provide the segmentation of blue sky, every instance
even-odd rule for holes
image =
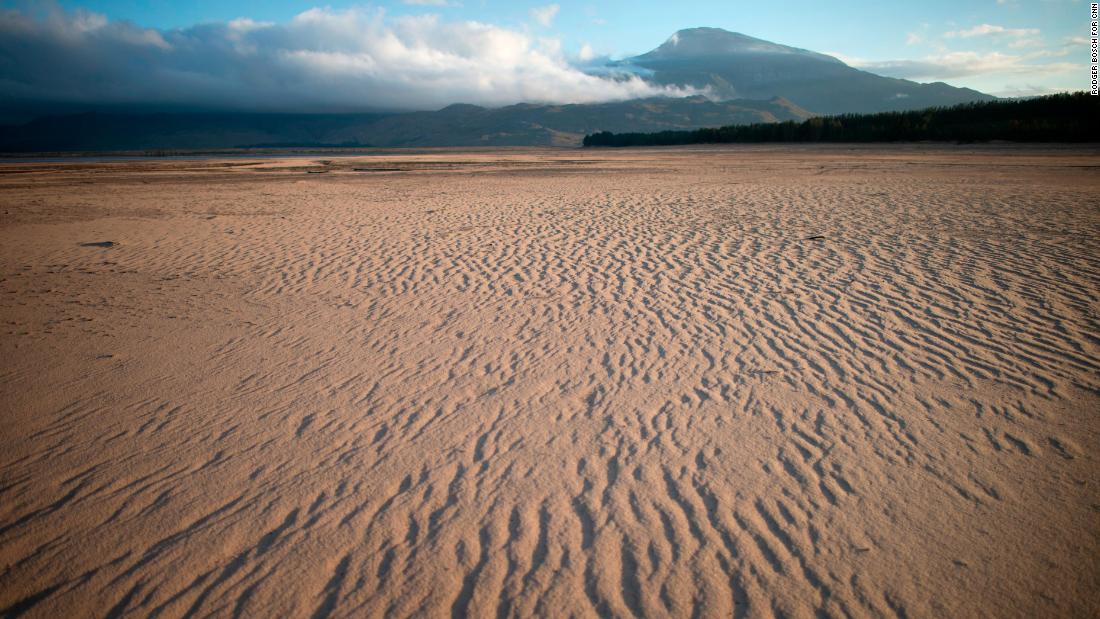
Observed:
[[[286,0],[191,0],[186,2],[123,0],[0,0],[0,46],[10,59],[0,75],[0,97],[31,99],[42,92],[56,100],[96,97],[115,102],[239,100],[262,106],[270,93],[287,91],[285,106],[313,109],[402,108],[433,109],[454,101],[501,104],[522,100],[578,102],[663,94],[640,82],[608,84],[579,70],[587,63],[642,53],[659,45],[678,29],[697,26],[718,27],[785,44],[831,54],[852,65],[881,74],[924,82],[941,81],[1001,96],[1027,95],[1086,88],[1088,73],[1088,4],[1079,0],[782,1],[606,1],[396,0],[381,2],[293,2]]]
[[[166,0],[62,0],[59,4],[70,9],[80,8],[99,13],[113,20],[129,20],[138,25],[162,29],[182,28],[205,22],[226,22],[240,17],[281,23],[310,8],[382,8],[391,16],[436,13],[446,20],[473,20],[560,39],[565,52],[577,54],[585,44],[596,54],[620,57],[650,50],[678,29],[696,26],[719,27],[782,43],[833,54],[874,71],[924,81],[940,80],[1005,95],[1017,91],[1049,91],[1085,88],[1088,3],[1071,0],[912,0],[907,2],[853,0],[831,1],[709,1],[646,2],[637,0],[532,2],[492,0],[414,0],[379,2],[301,2],[286,0],[196,0],[175,2]],[[548,26],[538,22],[531,12],[547,6],[557,6]],[[936,65],[944,65],[939,74],[919,75],[934,71]],[[27,4],[18,2],[2,2],[10,7]]]
[[[884,63],[942,57],[951,53],[999,54],[1012,57],[1034,54],[1031,65],[1045,65],[1059,57],[1084,66],[1087,49],[1084,39],[1088,33],[1088,2],[1069,0],[913,0],[908,2],[853,0],[831,1],[710,1],[648,2],[635,0],[532,2],[489,0],[442,1],[438,0],[371,2],[303,2],[284,0],[195,0],[185,1],[93,0],[65,0],[58,3],[69,9],[81,8],[107,15],[112,20],[130,20],[137,24],[165,29],[244,18],[282,23],[311,8],[383,8],[391,15],[437,13],[445,19],[478,21],[560,37],[565,48],[576,52],[586,43],[599,55],[622,56],[647,52],[677,30],[700,25],[721,27],[776,42],[832,53],[864,63]],[[983,25],[999,26],[1008,31],[1038,31],[1033,35],[998,34],[950,36]],[[1004,88],[994,80],[949,75],[947,81],[960,85],[980,84],[995,90]],[[533,22],[531,11],[549,5],[558,5],[548,28]],[[1047,84],[1049,89],[1085,88],[1085,73]],[[1030,75],[1017,74],[1035,80],[1043,78],[1043,70]],[[990,69],[1001,66],[991,62]]]

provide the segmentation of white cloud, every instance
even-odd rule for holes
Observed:
[[[244,32],[273,26],[275,24],[271,22],[258,22],[248,18],[238,18],[228,22],[227,24],[230,29],[235,31]]]
[[[1041,38],[1020,34],[1013,34],[997,43],[994,50],[953,50],[944,45],[942,40],[935,38],[922,40],[935,52],[926,55],[901,59],[871,60],[835,52],[826,52],[851,66],[881,75],[923,82],[944,81],[956,86],[964,86],[999,96],[1026,96],[1080,89],[1088,67],[1082,62],[1074,62],[1073,48],[1067,45],[1049,49]],[[1079,43],[1083,41],[1066,39],[1066,43]]]
[[[1044,46],[1044,41],[1039,38],[1018,38],[1008,43],[1008,47],[1012,49],[1035,48]]]
[[[1028,83],[1022,84],[1007,84],[1000,90],[990,93],[999,97],[1027,97],[1051,94],[1065,91],[1065,89],[1057,88],[1052,88],[1040,85]]]
[[[82,9],[79,9],[72,14],[71,23],[73,29],[79,32],[89,32],[97,30],[107,26],[108,22],[107,18],[101,14],[92,13]]]
[[[822,51],[823,54],[833,57],[850,66],[855,67],[863,67],[868,61],[862,58],[847,55],[840,52],[828,51]]]
[[[1032,28],[1007,28],[997,25],[985,24],[981,24],[968,29],[951,31],[944,33],[945,38],[970,38],[982,36],[1002,36],[1015,37],[1034,36],[1039,34],[1040,30]]]
[[[923,80],[941,80],[961,77],[996,74],[1045,74],[1069,71],[1078,68],[1071,63],[1037,63],[1033,61],[1048,55],[1041,52],[1036,54],[1018,55],[995,52],[954,51],[913,60],[868,61],[852,58],[844,59],[847,64],[876,73],[893,77]]]
[[[531,8],[529,12],[531,17],[538,23],[545,27],[550,27],[560,9],[559,4],[551,4],[544,6]]]
[[[169,31],[142,29],[126,22],[112,22],[85,12],[63,13],[39,20],[14,11],[0,11],[0,56],[4,67],[0,82],[5,101],[125,104],[165,104],[214,108],[328,111],[375,109],[435,109],[457,102],[502,106],[520,101],[574,103],[627,99],[646,96],[695,94],[690,91],[653,86],[634,76],[599,77],[587,74],[568,62],[557,38],[532,39],[525,32],[477,22],[447,22],[434,15],[388,18],[382,10],[355,9],[340,11],[325,8],[307,10],[282,25],[242,19]]]
[[[591,45],[586,42],[581,47],[578,54],[578,58],[582,61],[588,61],[594,58],[596,55]]]
[[[906,45],[916,45],[922,43],[924,39],[922,36],[916,33],[908,33],[906,39]]]

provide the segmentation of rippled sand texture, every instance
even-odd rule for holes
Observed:
[[[679,616],[1096,616],[1100,607],[1100,186],[1097,151],[950,147],[758,148],[690,150],[446,152],[337,160],[195,161],[0,166],[0,357],[0,612],[5,616]]]

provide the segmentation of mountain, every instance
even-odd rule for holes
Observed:
[[[284,147],[364,146],[385,147],[452,146],[579,145],[585,134],[603,131],[656,131],[804,119],[811,115],[785,99],[716,101],[697,96],[684,98],[655,98],[596,104],[550,105],[519,104],[495,109],[457,103],[438,111],[389,114],[291,114],[193,113],[122,114],[94,113],[44,117],[19,126],[0,127],[0,152],[94,151]]]
[[[718,28],[693,28],[678,31],[659,47],[647,53],[610,64],[612,70],[631,72],[657,84],[690,86],[708,90],[708,96],[719,99],[767,99],[781,97],[817,114],[863,113],[945,106],[974,101],[988,101],[996,98],[971,89],[954,87],[940,82],[927,84],[881,76],[854,68],[831,56],[803,49],[778,44]]]
[[[498,108],[456,104],[437,111],[363,114],[305,114],[164,112],[160,113],[91,113],[48,116],[17,126],[0,127],[0,152],[195,149],[254,147],[579,145],[585,135],[601,132],[653,132],[806,119],[815,114],[864,113],[916,109],[995,99],[980,92],[941,83],[925,84],[885,77],[850,67],[834,57],[715,28],[695,28],[679,31],[653,51],[608,65],[612,73],[634,73],[655,84],[697,87],[707,95],[682,98],[654,98],[595,104],[550,105],[525,103]]]

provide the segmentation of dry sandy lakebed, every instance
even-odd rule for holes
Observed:
[[[915,146],[740,146],[639,150],[446,150],[344,157],[0,163],[0,615],[6,617],[347,616],[1001,617],[1098,616],[1100,604],[1100,154],[1095,147]]]

